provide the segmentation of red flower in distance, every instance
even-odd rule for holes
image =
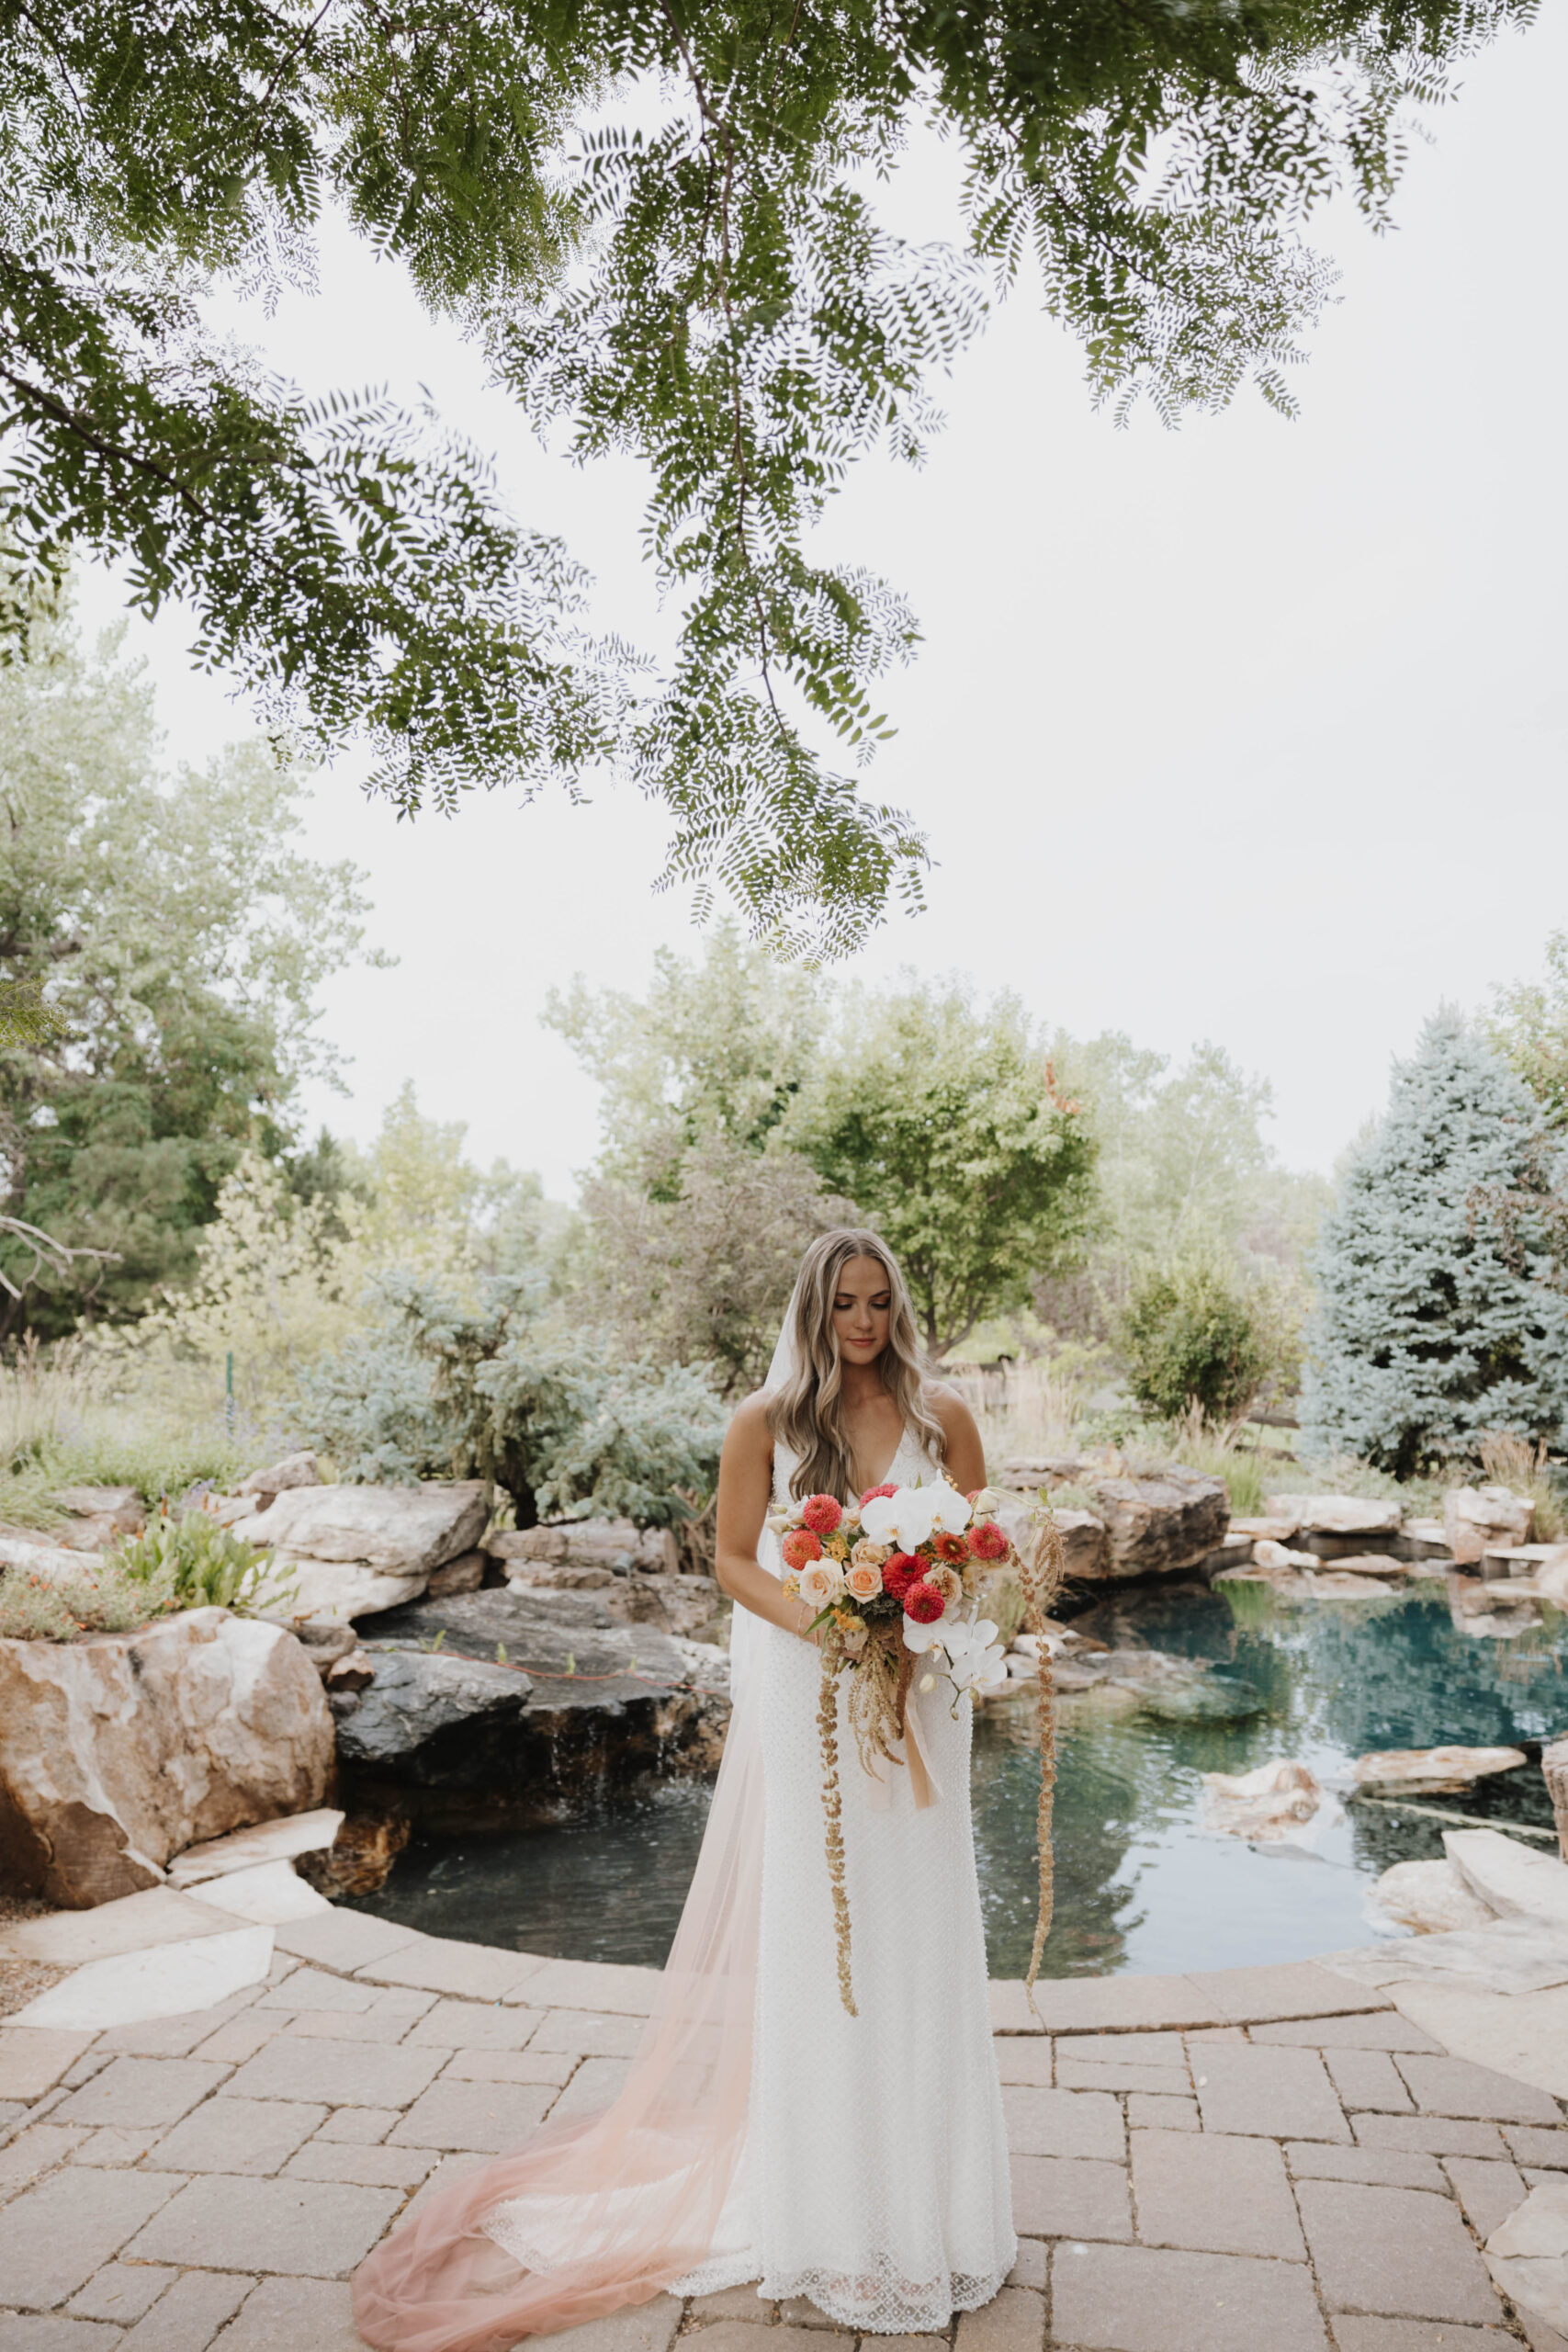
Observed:
[[[985,1561],[993,1561],[1005,1557],[1009,1547],[1008,1539],[1000,1528],[991,1521],[980,1521],[970,1530],[967,1547],[974,1557]]]
[[[921,1578],[922,1564],[917,1555],[904,1551],[894,1555],[883,1566],[883,1589],[897,1600],[902,1601],[910,1587]]]
[[[936,1534],[932,1540],[932,1548],[939,1559],[951,1566],[961,1566],[970,1558],[970,1545],[962,1533],[943,1532]]]
[[[891,1483],[883,1483],[868,1489],[860,1497],[860,1505],[863,1508],[874,1498],[891,1497],[898,1491],[897,1486]]]
[[[934,1623],[943,1615],[946,1604],[942,1595],[933,1585],[922,1579],[912,1584],[904,1596],[905,1613],[918,1623],[926,1624]]]
[[[810,1496],[803,1505],[801,1514],[803,1525],[819,1536],[830,1535],[840,1527],[843,1515],[842,1507],[831,1495],[822,1493]]]
[[[792,1530],[785,1534],[781,1544],[781,1552],[786,1567],[793,1571],[798,1571],[822,1556],[822,1545],[815,1533],[803,1528]]]

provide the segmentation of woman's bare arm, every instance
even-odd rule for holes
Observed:
[[[952,1387],[938,1385],[930,1392],[929,1401],[946,1435],[946,1452],[942,1470],[949,1480],[961,1493],[971,1494],[987,1484],[982,1440],[972,1413],[961,1396]]]
[[[772,1499],[772,1440],[763,1396],[757,1393],[738,1408],[727,1436],[721,1458],[718,1491],[716,1575],[722,1589],[739,1603],[789,1633],[804,1635],[815,1614],[805,1603],[785,1594],[780,1580],[761,1566],[757,1556],[758,1544]]]

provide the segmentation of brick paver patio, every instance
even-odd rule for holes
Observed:
[[[1568,2169],[1568,2133],[1558,2101],[1543,2090],[1452,2056],[1376,1990],[1300,1963],[1170,1978],[1080,1980],[1041,1987],[1037,2019],[1016,1984],[993,1987],[1021,2248],[1014,2278],[988,2308],[957,2322],[954,2352],[1568,2352],[1563,2340],[1498,2299],[1479,2244],[1535,2182]],[[347,2280],[360,2256],[418,2200],[547,2116],[597,2101],[620,2080],[656,1979],[647,1971],[545,1960],[415,1935],[340,1910],[279,1929],[270,1979],[214,2010],[96,2034],[0,2026],[0,2352],[355,2352]],[[683,2305],[671,2297],[572,2333],[573,2352],[667,2352],[677,2335],[702,2335],[701,2352],[815,2352],[831,2324],[807,2304],[765,2305],[750,2288]],[[935,2352],[939,2339],[869,2339],[900,2352]]]

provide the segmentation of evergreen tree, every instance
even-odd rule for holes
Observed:
[[[1325,1223],[1316,1270],[1319,1293],[1303,1416],[1308,1446],[1352,1452],[1404,1478],[1434,1460],[1475,1452],[1483,1431],[1507,1430],[1533,1439],[1560,1437],[1568,1409],[1568,1300],[1549,1283],[1540,1237],[1502,1230],[1492,1203],[1519,1187],[1540,1148],[1540,1111],[1527,1090],[1460,1013],[1447,1008],[1427,1024],[1414,1058],[1395,1068],[1388,1111],[1348,1170],[1341,1200]]]

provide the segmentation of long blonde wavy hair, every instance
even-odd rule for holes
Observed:
[[[767,1419],[773,1438],[800,1458],[790,1485],[795,1498],[824,1492],[850,1500],[856,1493],[854,1463],[841,1420],[841,1364],[831,1315],[843,1265],[857,1256],[870,1257],[885,1270],[890,1296],[888,1341],[877,1363],[884,1386],[898,1407],[904,1423],[939,1464],[945,1453],[945,1433],[927,1402],[928,1375],[908,1288],[896,1260],[877,1235],[864,1229],[839,1228],[821,1235],[802,1259],[794,1295],[794,1366],[790,1376],[768,1401]]]

